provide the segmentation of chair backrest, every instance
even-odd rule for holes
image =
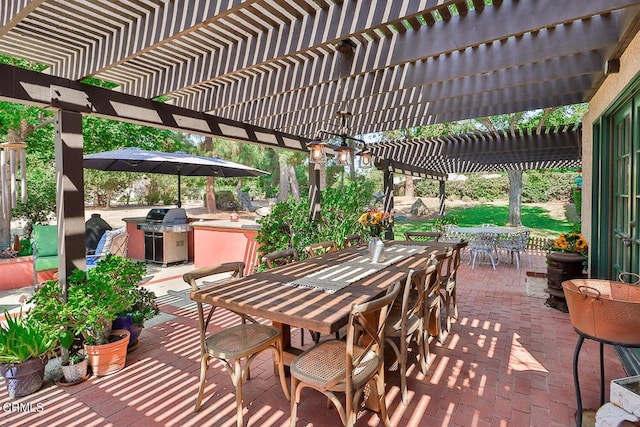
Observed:
[[[58,233],[56,225],[33,225],[32,238],[33,255],[38,257],[57,256],[58,252]]]
[[[407,276],[402,292],[402,296],[400,308],[402,314],[401,323],[401,336],[405,336],[408,334],[407,329],[407,319],[412,315],[422,316],[423,306],[428,296],[426,292],[429,283],[433,274],[437,268],[437,263],[427,263],[426,268],[414,269],[410,270]]]
[[[345,247],[357,246],[361,245],[364,241],[363,236],[359,234],[353,234],[351,235],[345,236],[343,242]]]
[[[226,273],[231,273],[230,278],[239,278],[243,277],[243,273],[245,266],[244,262],[228,262],[208,267],[204,267],[188,272],[183,275],[183,280],[187,283],[191,285],[193,291],[198,291],[200,287],[197,282],[199,280],[206,277]]]
[[[346,348],[346,390],[353,390],[353,380],[354,374],[363,360],[368,360],[372,357],[377,358],[378,366],[376,372],[382,369],[384,365],[384,328],[388,314],[400,291],[401,286],[400,282],[395,282],[389,288],[384,296],[361,304],[353,304],[347,325]],[[329,386],[345,381],[344,377],[334,378],[335,384],[329,384]],[[356,354],[355,345],[360,346],[365,350]]]
[[[435,293],[440,291],[441,284],[446,282],[450,273],[452,270],[452,266],[454,250],[452,247],[447,247],[446,252],[442,252],[435,255],[429,260],[427,265],[432,264],[436,264],[436,270],[435,274],[431,276],[431,279],[427,286],[427,294]]]
[[[325,242],[320,242],[309,245],[305,249],[309,257],[318,256],[326,253],[333,252],[337,251],[337,247],[334,241],[323,241]]]
[[[262,261],[269,269],[284,265],[289,264],[298,260],[298,255],[296,249],[288,249],[279,251],[272,252],[267,254],[262,257]]]
[[[467,246],[470,242],[464,241],[456,244],[453,248],[453,253],[451,263],[451,270],[447,278],[447,287],[450,283],[454,285],[457,278],[457,271],[461,263],[461,250]]]
[[[442,234],[440,232],[434,231],[421,232],[415,231],[404,232],[405,238],[408,241],[437,241],[441,238]]]
[[[491,233],[476,233],[470,243],[470,248],[478,250],[489,250],[493,249],[494,245],[495,245],[496,239],[495,235]]]

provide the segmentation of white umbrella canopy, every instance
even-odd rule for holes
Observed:
[[[192,155],[184,152],[167,153],[163,152],[146,150],[135,147],[128,147],[122,149],[85,155],[83,163],[84,168],[106,171],[114,171],[171,174],[178,176],[178,206],[180,206],[180,176],[244,177],[254,177],[268,174],[268,172],[237,163],[218,158]]]

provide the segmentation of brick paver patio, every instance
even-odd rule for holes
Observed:
[[[571,326],[569,315],[544,306],[544,298],[527,295],[527,286],[531,289],[533,281],[526,276],[527,267],[520,270],[509,264],[501,264],[495,271],[489,266],[471,268],[463,263],[459,276],[460,318],[442,345],[431,343],[434,356],[427,376],[423,377],[415,360],[417,350],[410,354],[411,365],[408,372],[409,406],[401,404],[398,372],[392,368],[387,377],[387,400],[392,426],[573,426],[576,406],[572,372],[572,359],[577,337]],[[62,387],[48,383],[37,393],[20,399],[9,399],[3,391],[0,425],[15,426],[130,426],[235,426],[235,405],[233,389],[227,374],[217,362],[210,367],[203,407],[199,413],[192,412],[200,374],[196,307],[188,301],[187,286],[178,278],[174,278],[175,285],[183,290],[161,297],[164,322],[144,330],[139,348],[128,354],[126,369],[110,377],[92,378],[76,386]],[[273,374],[270,353],[265,353],[252,364],[252,378],[244,388],[246,423],[255,426],[285,426],[289,424],[289,402],[285,399]],[[599,407],[598,345],[587,339],[580,356],[580,375],[584,406],[590,409]],[[334,408],[326,408],[326,401],[322,396],[307,389],[299,406],[297,426],[336,426],[341,422]],[[609,380],[626,376],[611,347],[605,347],[607,390]],[[358,421],[358,426],[379,425],[376,413],[361,410]],[[236,320],[228,312],[218,311],[213,323],[223,325]],[[533,256],[534,270],[544,271],[544,256]],[[538,296],[543,285],[538,281]]]

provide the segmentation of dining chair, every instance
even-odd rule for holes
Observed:
[[[375,393],[380,411],[380,418],[385,426],[389,426],[390,422],[386,410],[384,372],[384,330],[388,313],[401,288],[400,282],[396,282],[387,289],[386,295],[361,304],[354,304],[349,315],[346,340],[327,340],[297,356],[290,365],[292,398],[291,403],[291,427],[295,426],[297,418],[297,406],[300,402],[302,390],[306,388],[312,388],[325,395],[338,411],[343,425],[352,427],[355,423],[359,405],[367,384],[372,381],[375,386],[371,392]],[[345,405],[342,404],[336,393],[345,393]]]
[[[410,241],[433,241],[437,242],[442,236],[441,232],[433,231],[422,232],[416,231],[404,232],[405,240]]]
[[[527,245],[530,232],[528,229],[523,229],[509,235],[502,236],[496,240],[496,248],[499,252],[502,251],[511,256],[511,262],[512,264],[515,257],[517,269],[520,269],[520,253],[524,253],[526,255],[530,268],[531,266],[531,259],[527,250]]]
[[[298,260],[298,252],[294,249],[285,249],[287,250],[275,251],[267,254],[262,257],[262,261],[268,269],[271,269],[280,266],[289,264]]]
[[[323,241],[325,242],[320,242],[312,244],[306,247],[305,250],[310,258],[311,257],[318,256],[323,254],[337,251],[337,247],[334,241]]]
[[[280,383],[285,396],[289,401],[290,395],[285,379],[283,352],[283,340],[280,330],[273,327],[261,324],[249,316],[235,312],[241,319],[243,323],[230,327],[226,326],[218,332],[207,335],[207,330],[216,306],[211,306],[205,319],[203,303],[197,302],[199,325],[201,357],[199,390],[194,410],[196,413],[200,408],[203,397],[207,371],[210,359],[215,358],[219,360],[230,375],[236,394],[236,412],[237,426],[243,426],[242,386],[250,377],[250,365],[256,356],[267,349],[271,349],[278,368]],[[184,274],[183,280],[191,285],[194,292],[201,289],[198,280],[213,276],[231,273],[230,279],[242,277],[245,266],[244,262],[229,262],[210,267],[203,267]],[[216,282],[211,283],[201,283],[205,286],[216,287]]]
[[[481,257],[483,254],[488,256],[494,271],[496,268],[496,260],[493,258],[496,253],[496,242],[495,235],[491,233],[477,233],[471,240],[469,246],[472,259],[471,261],[472,269],[475,269],[476,260],[479,254]]]
[[[448,269],[454,253],[453,248],[447,247],[446,252],[435,255],[428,261],[427,266],[434,264],[436,265],[436,270],[427,284],[426,295],[424,302],[422,320],[422,332],[423,336],[421,340],[424,346],[424,361],[423,370],[426,371],[426,367],[430,362],[430,356],[429,337],[436,337],[441,344],[444,340],[441,312],[442,314],[443,299],[440,291],[442,282],[443,268]]]
[[[464,241],[456,244],[453,248],[453,254],[451,260],[451,270],[447,276],[445,282],[441,283],[441,290],[443,291],[443,295],[445,311],[445,331],[449,334],[451,327],[452,319],[458,320],[459,316],[457,301],[457,273],[462,259],[461,251],[468,246],[468,241]]]
[[[408,405],[408,395],[406,379],[407,365],[407,356],[409,344],[413,341],[417,343],[422,371],[426,376],[427,368],[425,361],[424,345],[421,340],[423,336],[422,331],[422,317],[426,286],[436,269],[436,264],[432,264],[425,268],[410,270],[407,276],[401,293],[391,309],[387,318],[384,333],[385,342],[393,351],[400,369],[401,391],[403,404]]]
[[[345,236],[343,241],[344,247],[347,247],[358,246],[364,243],[364,239],[362,235],[358,234],[353,234],[351,235]]]

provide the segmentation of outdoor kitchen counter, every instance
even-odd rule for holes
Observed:
[[[139,260],[145,260],[145,250],[144,233],[140,226],[145,223],[147,217],[130,217],[128,218],[122,218],[122,220],[126,225],[126,229],[129,236],[127,247],[127,257]],[[188,260],[194,260],[193,233],[193,229],[188,230]],[[188,225],[193,225],[193,219],[189,218],[188,221]]]
[[[244,275],[252,274],[257,262],[258,243],[254,240],[261,225],[251,220],[239,219],[238,221],[222,220],[195,221],[190,223],[193,228],[194,254],[194,267],[199,268],[225,262],[238,261],[242,260],[246,264]]]

